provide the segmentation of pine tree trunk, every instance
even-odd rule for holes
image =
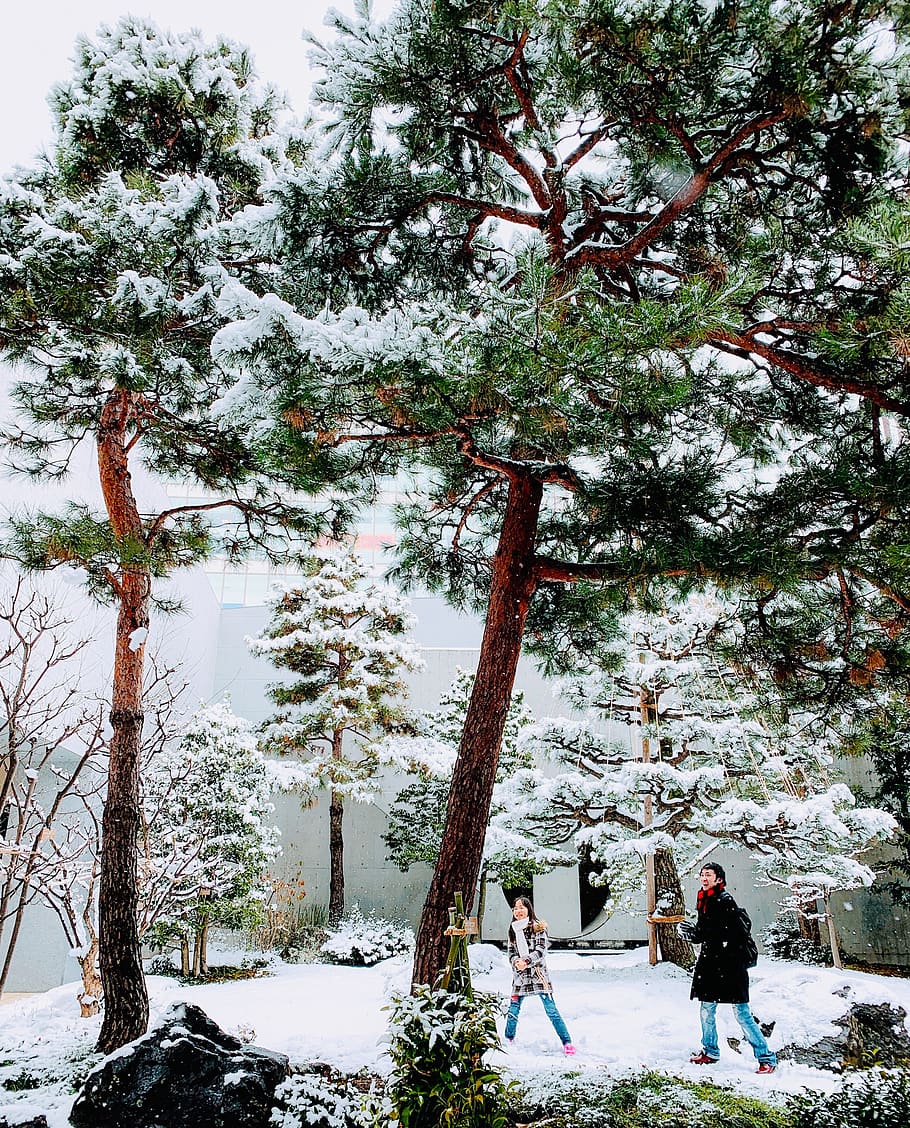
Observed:
[[[191,970],[189,940],[187,936],[181,936],[180,943],[181,974],[186,977],[190,976]]]
[[[148,628],[151,581],[148,565],[130,562],[123,564],[115,581],[119,605],[116,632],[110,721],[113,731],[109,747],[108,789],[103,811],[99,898],[100,967],[104,993],[104,1019],[96,1048],[107,1055],[147,1030],[149,1009],[138,931],[138,836],[140,825],[139,758],[143,720],[142,697],[144,645],[131,642],[134,630]],[[129,392],[111,394],[103,410],[97,440],[100,481],[112,530],[127,560],[144,544],[143,527],[131,486],[128,443],[134,432],[134,402]]]
[[[667,849],[658,849],[654,854],[655,877],[657,910],[659,915],[671,916],[684,914],[685,908],[684,894],[673,854]],[[677,924],[658,924],[656,930],[661,959],[684,968],[693,967],[695,960],[693,946],[678,934]]]
[[[500,747],[520,653],[525,620],[534,588],[534,547],[543,487],[534,480],[516,477],[511,480],[506,511],[497,551],[493,559],[489,606],[479,660],[449,794],[446,822],[435,869],[418,930],[412,979],[415,984],[433,984],[445,964],[449,944],[444,934],[449,922],[448,911],[457,891],[463,891],[469,912],[477,884]]]
[[[821,931],[818,910],[817,900],[804,900],[800,902],[796,917],[800,937],[817,945],[822,945]]]
[[[343,916],[345,904],[344,868],[343,815],[344,806],[343,795],[332,788],[330,799],[329,826],[330,864],[330,889],[328,919],[329,927],[336,927]],[[336,731],[333,735],[333,759],[340,760],[342,756],[343,731]]]

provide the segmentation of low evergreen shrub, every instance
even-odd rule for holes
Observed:
[[[760,933],[764,949],[768,954],[777,958],[791,960],[806,964],[821,966],[831,965],[832,959],[830,947],[802,937],[793,913],[788,913],[777,917]]]
[[[791,1097],[787,1106],[795,1128],[908,1128],[910,1124],[910,1073],[906,1070],[872,1070],[848,1074],[839,1089],[830,1094],[808,1093]]]
[[[513,1122],[545,1123],[548,1128],[796,1128],[785,1110],[707,1082],[695,1083],[650,1071],[619,1079],[600,1073],[587,1072],[522,1078],[519,1084],[520,1094],[512,1109]]]
[[[333,962],[357,966],[368,966],[395,955],[410,951],[414,943],[413,931],[404,923],[377,918],[372,913],[366,917],[358,906],[354,906],[335,930],[329,933],[321,948],[322,954]]]
[[[381,1120],[384,1103],[381,1094],[375,1091],[372,1083],[361,1075],[347,1076],[336,1073],[325,1065],[317,1065],[296,1072],[276,1090],[270,1124],[276,1128],[374,1128]]]

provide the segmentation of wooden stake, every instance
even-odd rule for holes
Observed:
[[[842,969],[842,961],[834,923],[828,894],[825,894],[823,899],[825,911],[825,915],[829,941],[834,967],[838,969]]]

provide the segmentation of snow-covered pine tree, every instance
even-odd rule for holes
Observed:
[[[684,913],[684,895],[678,873],[704,856],[706,834],[719,843],[748,847],[763,879],[785,885],[814,904],[814,893],[838,881],[871,880],[871,872],[854,857],[888,832],[892,819],[880,810],[856,807],[848,787],[831,781],[832,748],[819,741],[806,717],[773,717],[755,684],[718,658],[720,645],[740,630],[730,608],[710,597],[693,597],[662,612],[634,612],[622,618],[620,633],[595,668],[563,685],[565,700],[588,714],[586,720],[545,719],[529,730],[529,748],[556,763],[559,771],[525,770],[508,781],[502,818],[509,825],[526,826],[548,846],[573,840],[598,863],[615,903],[641,890],[645,859],[653,857],[658,915]],[[657,938],[665,959],[690,963],[691,951],[671,925],[657,925]],[[617,725],[628,733],[617,740]]]
[[[868,850],[887,841],[898,827],[895,818],[882,809],[858,806],[850,787],[840,782],[816,791],[801,789],[795,793],[777,791],[761,801],[728,797],[703,822],[704,831],[721,841],[738,844],[749,850],[761,879],[788,891],[783,907],[799,915],[813,914],[819,900],[824,908],[816,917],[825,923],[834,966],[842,967],[830,895],[872,885],[876,873],[859,858]]]
[[[111,700],[110,770],[104,819],[99,924],[105,1007],[98,1048],[108,1053],[146,1031],[148,1008],[137,929],[138,780],[144,658],[157,581],[222,547],[232,555],[254,545],[268,552],[273,532],[313,530],[314,515],[285,500],[293,494],[276,447],[253,449],[245,421],[213,416],[212,403],[228,393],[235,379],[211,359],[212,333],[244,308],[245,296],[265,290],[267,270],[251,248],[243,209],[262,200],[264,187],[302,149],[301,136],[284,137],[278,126],[285,106],[273,89],[257,84],[248,53],[226,40],[207,45],[195,34],[171,35],[140,19],[126,18],[77,44],[73,77],[52,89],[51,102],[57,125],[57,144],[31,169],[19,169],[0,184],[0,354],[18,367],[16,426],[6,429],[14,463],[37,478],[66,475],[79,444],[92,444],[102,507],[73,502],[63,513],[40,512],[17,516],[8,548],[26,567],[82,569],[88,589],[117,609]],[[143,494],[138,468],[190,483],[191,501],[159,507]]]
[[[847,247],[845,228],[875,197],[903,192],[900,87],[904,28],[880,6],[686,0],[557,0],[497,5],[477,0],[404,0],[388,22],[373,26],[364,4],[353,18],[335,16],[336,39],[315,51],[325,76],[315,87],[327,127],[319,159],[281,180],[262,230],[283,260],[277,290],[216,339],[216,356],[245,375],[233,412],[274,420],[279,442],[296,426],[298,465],[339,480],[388,470],[404,459],[422,466],[416,503],[402,515],[401,571],[486,616],[486,629],[452,785],[447,824],[417,939],[414,982],[431,983],[445,960],[447,911],[454,892],[476,886],[505,717],[523,638],[548,651],[552,661],[599,636],[590,626],[654,576],[732,580],[758,588],[760,627],[807,582],[822,588],[842,614],[868,597],[866,568],[891,609],[906,607],[905,572],[886,544],[907,531],[903,431],[883,441],[887,414],[908,415],[901,342],[865,332],[866,316],[887,300],[890,283]]]
[[[263,744],[270,754],[297,756],[302,761],[295,784],[311,797],[321,788],[329,791],[330,854],[329,923],[336,926],[344,911],[344,798],[370,802],[377,792],[380,763],[372,744],[380,737],[407,729],[411,724],[406,708],[405,673],[423,667],[418,648],[407,636],[415,621],[402,595],[388,586],[370,582],[354,551],[320,551],[302,559],[304,577],[298,586],[271,597],[271,617],[262,637],[247,640],[253,653],[261,655],[290,675],[288,680],[271,686],[268,693],[278,708],[263,728]]]
[[[437,708],[418,717],[419,735],[402,741],[389,741],[385,761],[415,777],[399,793],[388,809],[389,826],[383,837],[388,850],[387,857],[404,873],[417,861],[432,866],[436,861],[444,827],[452,773],[475,675],[460,668]],[[536,838],[498,824],[495,817],[503,811],[502,786],[517,770],[531,766],[531,752],[520,745],[521,733],[534,722],[520,692],[512,697],[504,731],[491,808],[491,820],[486,832],[477,909],[478,923],[482,925],[488,881],[510,888],[530,888],[535,874],[545,873],[559,865],[572,865],[578,860],[574,848],[559,850],[547,847]]]
[[[143,778],[142,807],[143,819],[140,849],[140,934],[157,945],[179,943],[183,971],[199,976],[207,971],[206,945],[210,925],[236,929],[254,927],[261,919],[269,889],[267,867],[280,851],[270,798],[274,781],[250,723],[234,714],[227,701],[199,709],[190,719],[180,740],[158,750],[149,760]],[[192,962],[188,951],[193,942]]]

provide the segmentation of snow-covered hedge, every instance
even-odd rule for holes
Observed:
[[[329,934],[321,949],[322,953],[335,963],[368,966],[395,955],[412,950],[414,942],[414,934],[410,927],[401,922],[391,921],[376,917],[372,912],[366,917],[358,906],[354,906],[341,922],[337,929]]]
[[[788,1105],[794,1124],[801,1128],[906,1128],[910,1123],[910,1073],[906,1070],[876,1070],[849,1075],[838,1090],[829,1094],[808,1093],[792,1097]]]
[[[271,1124],[277,1128],[370,1128],[377,1123],[381,1108],[381,1099],[369,1092],[361,1092],[350,1077],[327,1077],[315,1070],[311,1072],[296,1073],[278,1087],[275,1094],[276,1106],[272,1109]]]

